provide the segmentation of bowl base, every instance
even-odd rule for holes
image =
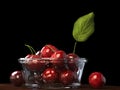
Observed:
[[[79,83],[73,83],[70,85],[65,85],[65,86],[59,83],[51,84],[46,85],[48,84],[43,84],[39,85],[41,84],[35,84],[37,83],[33,84],[27,83],[24,85],[29,88],[34,88],[47,89],[64,89],[75,88],[79,88],[81,84]]]

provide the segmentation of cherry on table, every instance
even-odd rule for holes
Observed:
[[[10,82],[15,86],[20,86],[24,84],[26,82],[24,80],[22,71],[18,71],[20,70],[16,71],[15,71],[11,73],[10,78]]]
[[[94,88],[100,88],[104,86],[106,82],[106,79],[104,75],[100,72],[92,72],[89,76],[88,81],[90,86]]]

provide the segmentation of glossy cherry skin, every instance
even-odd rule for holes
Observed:
[[[27,55],[28,57],[26,59],[26,63],[25,64],[28,69],[32,71],[40,71],[41,69],[41,68],[45,67],[45,60],[40,59],[39,55]]]
[[[23,76],[22,71],[15,71],[11,73],[10,78],[10,82],[15,86],[20,86],[24,84],[25,82]]]
[[[41,57],[47,58],[51,57],[51,56],[54,52],[58,50],[54,45],[48,44],[44,46],[39,52],[39,53],[37,51],[38,55],[40,53]]]
[[[65,51],[61,50],[57,50],[59,51],[54,52],[50,58],[51,59],[51,63],[55,66],[59,67],[57,68],[61,68],[65,67],[66,54]]]
[[[68,62],[68,67],[73,71],[77,71],[78,69],[77,63],[79,59],[80,61],[80,58],[77,54],[73,53],[69,53],[69,55],[68,53],[66,57]]]
[[[42,78],[44,83],[52,83],[57,82],[58,78],[58,74],[56,70],[53,68],[47,68],[42,74]]]
[[[75,77],[75,73],[73,71],[69,70],[66,70],[62,72],[61,71],[60,78],[59,77],[60,81],[63,85],[67,85],[72,83],[73,81],[74,83]]]
[[[106,79],[104,75],[100,72],[92,72],[89,76],[89,85],[94,88],[100,88],[104,86],[106,82]]]

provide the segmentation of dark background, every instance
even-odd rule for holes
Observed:
[[[35,2],[37,3],[29,2],[6,2],[2,4],[1,13],[1,19],[0,46],[1,50],[0,67],[0,83],[9,83],[9,77],[11,73],[12,72],[16,70],[22,70],[21,66],[18,62],[18,58],[23,57],[25,57],[30,51],[25,46],[25,44],[29,44],[29,45],[33,46],[36,51],[41,49],[45,44],[49,43],[54,45],[60,49],[64,50],[67,53],[72,52],[75,40],[73,39],[72,35],[73,25],[77,18],[88,13],[92,11],[95,13],[95,31],[91,37],[85,42],[78,42],[76,52],[80,57],[84,57],[88,59],[88,61],[86,64],[83,75],[82,79],[82,83],[88,83],[88,77],[91,73],[95,71],[99,71],[103,73],[105,75],[107,82],[108,85],[120,85],[119,70],[120,66],[118,60],[119,62],[119,54],[118,56],[119,50],[119,35],[118,31],[119,27],[119,17],[117,9],[117,5],[114,6],[114,3],[110,4],[103,2],[96,2],[96,0],[87,0],[89,1],[75,2],[76,1],[69,3],[68,1],[67,3],[63,2]]]

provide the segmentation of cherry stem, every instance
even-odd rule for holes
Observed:
[[[29,47],[33,50],[34,54],[36,53],[35,49],[31,46]]]
[[[32,46],[25,44],[25,46],[27,46],[30,50],[32,54],[35,54],[36,52]]]
[[[75,41],[73,51],[73,53],[75,53],[77,42],[78,41]]]

